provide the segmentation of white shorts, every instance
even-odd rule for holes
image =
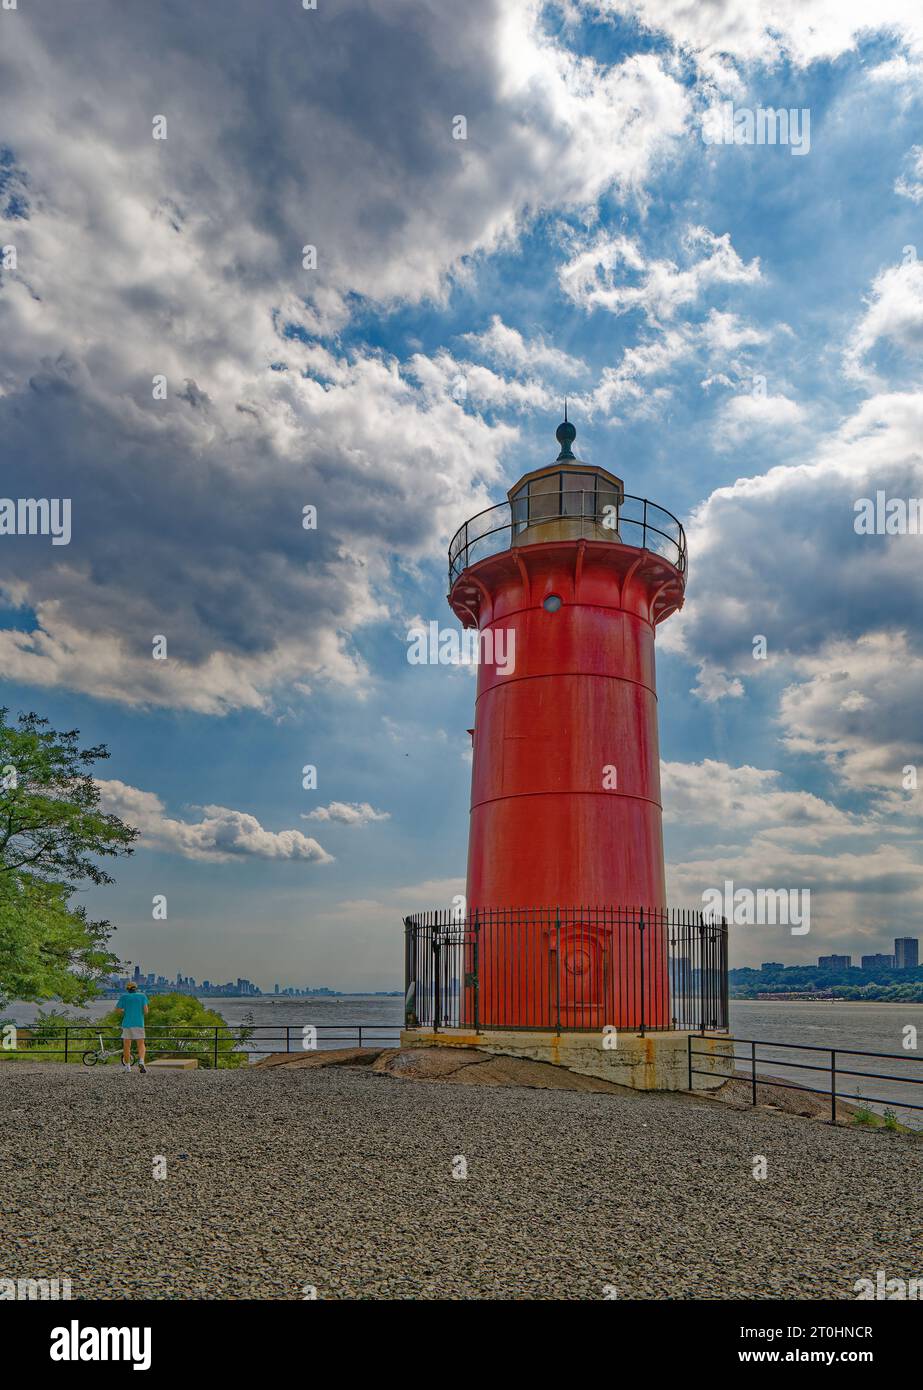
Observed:
[[[143,1026],[141,1027],[123,1027],[122,1032],[122,1040],[143,1040],[145,1037],[145,1030]]]

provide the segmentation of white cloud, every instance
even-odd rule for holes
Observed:
[[[764,345],[770,341],[773,332],[766,328],[759,328],[742,320],[739,315],[731,312],[723,312],[713,308],[701,328],[701,336],[704,343],[714,354],[730,354],[744,347]],[[776,325],[776,331],[792,332],[786,325]]]
[[[907,829],[920,808],[878,797],[866,812],[847,811],[807,791],[784,789],[780,772],[706,759],[698,763],[665,762],[660,766],[667,841],[673,845],[667,864],[668,899],[674,903],[698,906],[706,889],[722,891],[727,880],[736,888],[810,891],[810,935],[794,939],[786,926],[731,927],[731,965],[756,964],[778,948],[766,943],[785,941],[790,949],[799,944],[808,957],[841,940],[853,949],[874,949],[892,935],[914,930],[923,906],[923,863],[916,834],[911,840]]]
[[[866,304],[866,310],[853,331],[845,355],[845,367],[848,375],[859,379],[867,375],[863,360],[879,342],[887,342],[907,353],[918,355],[923,348],[923,262],[919,261],[913,248],[907,248],[907,258],[899,265],[884,269],[875,277]]]
[[[726,72],[728,62],[762,65],[771,68],[783,59],[800,68],[819,61],[831,61],[855,49],[859,37],[874,33],[899,36],[914,52],[923,45],[923,18],[915,0],[883,0],[871,10],[866,0],[762,0],[757,6],[749,0],[714,0],[708,4],[677,4],[675,0],[584,0],[588,8],[606,16],[629,16],[647,29],[665,34],[676,46],[694,57],[705,75],[716,81]]]
[[[604,191],[642,197],[646,180],[682,134],[690,100],[683,83],[650,53],[607,67],[573,54],[544,30],[535,0],[475,0],[460,9],[411,0],[350,0],[314,14],[293,6],[256,26],[249,2],[224,0],[220,22],[189,7],[175,11],[167,48],[155,10],[100,0],[90,13],[38,10],[5,32],[0,74],[10,102],[4,137],[17,162],[7,173],[28,199],[28,216],[14,221],[19,270],[4,271],[0,310],[0,427],[10,460],[10,490],[73,498],[74,538],[66,553],[27,541],[0,552],[0,587],[17,589],[25,630],[0,634],[0,660],[7,678],[121,701],[221,713],[234,708],[270,710],[280,691],[331,683],[362,690],[366,671],[347,634],[386,617],[391,564],[438,556],[459,522],[487,504],[515,429],[485,422],[438,385],[453,361],[439,352],[404,362],[369,349],[346,351],[303,339],[343,329],[355,302],[387,306],[439,297],[483,255],[510,244],[538,211],[589,209]],[[483,344],[515,368],[513,381],[479,363],[464,367],[469,404],[528,410],[558,402],[543,380],[517,378],[534,348],[539,371],[573,373],[575,361],[543,341],[520,340],[497,321]],[[168,636],[170,659],[154,664],[150,644],[158,633]],[[168,140],[151,140],[152,114],[167,115]],[[315,534],[300,527],[305,504],[321,509]],[[469,140],[451,139],[455,113],[467,113]],[[317,247],[317,271],[302,266],[304,245]],[[167,400],[152,400],[152,378],[168,382]]]
[[[200,807],[201,819],[193,822],[166,816],[163,803],[156,794],[132,787],[118,780],[99,780],[102,809],[118,816],[141,831],[140,846],[155,850],[176,853],[188,859],[227,862],[246,857],[274,860],[298,860],[324,864],[334,860],[315,840],[294,829],[275,832],[265,829],[253,815],[212,804]]]
[[[456,358],[446,350],[440,350],[433,358],[418,353],[409,361],[408,370],[420,383],[426,400],[465,402],[473,406],[526,411],[548,408],[559,396],[546,383],[532,376],[524,380],[504,376],[488,367]]]
[[[664,762],[660,765],[665,821],[694,827],[717,826],[725,839],[749,838],[754,831],[770,836],[775,843],[790,839],[798,845],[819,844],[841,834],[868,833],[868,827],[859,816],[850,815],[811,793],[801,790],[779,789],[780,772],[769,769],[760,769],[747,765],[736,767],[710,758],[697,763]]]
[[[819,443],[810,462],[781,466],[717,489],[694,512],[688,523],[690,570],[686,605],[665,627],[658,641],[716,669],[745,679],[787,672],[794,657],[816,654],[832,638],[851,640],[882,627],[882,615],[894,613],[895,599],[915,649],[923,611],[923,575],[919,563],[920,538],[914,535],[864,536],[855,534],[856,501],[884,489],[889,497],[923,497],[923,392],[896,392],[872,397]],[[753,660],[753,637],[767,636],[768,661]]]
[[[923,725],[919,716],[923,686],[923,651],[911,644],[906,632],[896,629],[863,634],[854,641],[832,640],[815,653],[799,657],[794,667],[796,678],[781,694],[780,717],[787,744],[793,751],[823,758],[845,784],[857,791],[882,791],[891,796],[891,808],[908,812],[923,810]],[[904,769],[915,768],[919,785],[916,796],[903,790]]]
[[[713,429],[713,439],[718,448],[728,448],[738,445],[742,440],[759,431],[771,430],[775,432],[793,428],[803,420],[805,412],[798,403],[781,394],[773,395],[739,394],[727,400],[719,412]]]
[[[706,661],[699,664],[696,684],[690,692],[705,703],[717,703],[726,698],[741,698],[744,694],[744,687],[739,678],[726,675],[723,671],[714,669]]]
[[[895,191],[900,195],[908,198],[916,204],[923,201],[923,146],[914,145],[905,159],[905,172],[900,175],[895,183]],[[923,64],[918,77],[923,79]]]
[[[353,827],[361,827],[373,822],[389,820],[390,813],[375,810],[368,802],[348,803],[335,801],[324,807],[320,807],[309,813],[302,815],[302,819],[337,823]]]
[[[588,367],[582,359],[574,357],[551,345],[540,334],[528,340],[517,330],[507,326],[496,313],[492,317],[488,328],[479,334],[469,333],[462,335],[463,340],[469,344],[475,352],[521,372],[543,371],[554,376],[566,377],[586,374]]]
[[[587,309],[603,308],[617,315],[639,309],[652,323],[672,318],[678,309],[696,303],[707,289],[717,284],[738,283],[751,284],[760,280],[759,258],[745,263],[731,245],[729,232],[719,236],[705,228],[692,226],[683,237],[685,250],[692,257],[698,251],[705,253],[683,270],[669,260],[648,261],[638,244],[625,236],[601,233],[588,245],[577,250],[559,272],[560,287],[571,300]]]

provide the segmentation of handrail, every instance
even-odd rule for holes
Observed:
[[[486,508],[468,519],[454,535],[449,547],[449,579],[450,587],[464,570],[477,561],[511,548],[514,534],[539,530],[542,526],[567,522],[590,522],[594,529],[593,538],[599,539],[598,528],[611,531],[613,541],[633,545],[622,536],[622,528],[637,528],[640,533],[640,549],[662,556],[684,575],[687,565],[687,548],[684,528],[677,518],[666,509],[640,496],[587,489],[562,489],[557,493],[522,496]],[[501,525],[479,528],[473,537],[469,529],[483,518],[501,519],[495,514],[503,514]],[[503,537],[508,532],[508,540],[491,547],[482,546],[492,536]],[[580,510],[567,510],[566,500],[580,497]],[[552,501],[556,503],[557,511],[543,514]],[[592,505],[587,509],[586,497],[592,498]],[[658,536],[666,549],[655,541]],[[482,547],[478,553],[472,554],[476,547]],[[651,521],[650,510],[657,514]],[[605,501],[611,495],[615,502]],[[654,523],[663,520],[663,527]]]
[[[144,1028],[149,1051],[186,1051],[190,1056],[200,1053],[211,1057],[216,1066],[219,1055],[268,1055],[277,1051],[303,1051],[303,1029],[313,1027],[319,1042],[363,1046],[363,1040],[374,1039],[377,1043],[394,1042],[399,1039],[402,1024],[339,1022],[332,1023],[295,1022],[257,1025],[244,1023],[218,1025],[149,1025]],[[7,1049],[7,1053],[14,1053],[17,1060],[58,1056],[65,1061],[78,1060],[84,1051],[92,1051],[100,1036],[115,1048],[121,1041],[121,1024],[103,1026],[91,1023],[67,1026],[47,1035],[48,1046],[34,1046],[32,1040],[34,1024],[15,1025],[24,1035],[22,1045]],[[256,1044],[279,1042],[280,1046],[252,1046]],[[4,1061],[4,1050],[0,1049],[0,1062]],[[229,1049],[225,1046],[229,1040],[234,1045]]]
[[[758,1077],[756,1071],[757,1060],[772,1066],[817,1072],[830,1075],[831,1124],[836,1125],[836,1100],[859,1101],[923,1112],[923,1105],[890,1097],[859,1096],[852,1097],[836,1088],[837,1078],[843,1076],[860,1077],[869,1080],[892,1081],[900,1085],[923,1085],[923,1076],[896,1076],[889,1074],[856,1071],[837,1065],[837,1056],[875,1058],[879,1060],[922,1063],[923,1057],[904,1054],[885,1054],[841,1046],[829,1047],[818,1045],[734,1037],[725,1034],[720,1041],[733,1044],[746,1044],[751,1049],[749,1058],[737,1056],[736,1052],[724,1055],[722,1060],[735,1063],[749,1061],[751,1073],[731,1071],[723,1078],[727,1080],[749,1080],[751,1085],[751,1105],[757,1105],[757,1086],[769,1085],[818,1095],[815,1087],[798,1085],[786,1081]],[[764,1056],[758,1060],[756,1050],[760,1046],[772,1049],[784,1048],[801,1051],[829,1053],[830,1063],[826,1067]],[[688,1053],[688,1090],[693,1090],[693,1075],[708,1076],[713,1079],[725,1074],[693,1067],[693,1057],[715,1056],[712,1048],[707,1052],[693,1050],[693,1045],[698,1035],[690,1033],[687,1043]]]

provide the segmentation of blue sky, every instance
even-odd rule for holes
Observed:
[[[117,950],[159,971],[384,988],[399,984],[402,912],[447,905],[463,889],[473,691],[470,670],[408,665],[406,630],[418,618],[448,626],[445,548],[456,527],[549,457],[565,391],[578,429],[577,451],[687,521],[691,556],[686,609],[657,636],[665,824],[670,901],[693,906],[716,883],[811,890],[812,933],[757,926],[734,933],[732,964],[884,949],[895,934],[918,933],[923,892],[918,796],[903,770],[923,764],[920,535],[857,536],[857,498],[922,496],[923,200],[923,19],[916,4],[787,3],[482,0],[450,8],[413,0],[318,0],[317,10],[242,1],[133,7],[97,0],[73,12],[36,0],[0,16],[0,73],[8,98],[0,168],[0,241],[16,253],[0,273],[0,494],[72,498],[73,540],[0,535],[0,696],[13,710],[33,708],[113,752],[100,774],[106,803],[142,829],[141,847],[90,905],[118,925]],[[729,101],[736,111],[807,110],[811,146],[705,143],[702,120]],[[167,921],[151,920],[153,895],[167,895]],[[318,766],[318,790],[301,788],[306,763]],[[155,635],[167,636],[168,660],[151,659]],[[301,527],[306,504],[318,506],[317,531]],[[768,660],[753,660],[755,635],[766,635]],[[303,246],[317,247],[317,269],[302,268]]]

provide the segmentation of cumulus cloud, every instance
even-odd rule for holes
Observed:
[[[442,350],[431,357],[421,354],[414,355],[408,365],[408,373],[417,379],[426,398],[433,401],[446,400],[469,404],[477,408],[502,408],[515,411],[530,411],[548,407],[559,397],[547,382],[531,375],[524,379],[499,373],[482,364],[456,358],[447,350]]]
[[[723,449],[733,447],[752,434],[767,430],[778,431],[792,428],[801,422],[805,413],[798,403],[783,395],[757,394],[752,393],[736,395],[724,403],[715,421],[713,436],[716,446]]]
[[[706,890],[722,890],[726,880],[739,888],[811,892],[811,935],[803,940],[808,955],[843,940],[855,955],[857,943],[869,951],[904,930],[912,931],[923,906],[923,864],[916,835],[908,835],[910,815],[902,821],[893,812],[920,809],[893,805],[880,797],[865,811],[844,810],[830,801],[806,791],[786,788],[779,770],[738,766],[707,758],[695,763],[665,762],[661,766],[664,815],[668,841],[673,847],[666,864],[669,900],[698,906]],[[785,938],[790,947],[795,944],[786,927],[756,926],[731,929],[732,964],[758,963],[771,950],[766,941]],[[887,899],[886,921],[882,921],[881,899]]]
[[[713,704],[727,698],[741,698],[744,694],[744,687],[740,678],[728,676],[724,671],[714,669],[706,662],[699,662],[696,683],[690,692],[705,703]]]
[[[480,419],[471,406],[544,407],[547,386],[474,363],[467,371],[467,403],[432,385],[455,366],[441,353],[409,359],[336,342],[357,304],[389,307],[442,296],[484,254],[511,243],[538,210],[588,208],[606,191],[641,196],[646,179],[682,134],[689,104],[685,86],[651,53],[606,66],[573,53],[543,30],[534,0],[476,0],[460,9],[411,0],[351,0],[312,12],[291,5],[264,24],[247,0],[195,8],[170,0],[155,9],[103,0],[86,13],[40,6],[5,32],[0,73],[9,100],[3,185],[19,268],[3,272],[0,294],[0,416],[11,492],[73,499],[73,543],[52,553],[38,538],[17,538],[0,552],[0,586],[23,610],[20,622],[0,636],[0,661],[8,678],[35,686],[59,686],[130,704],[174,705],[216,715],[235,708],[270,709],[279,689],[309,690],[326,682],[361,690],[367,673],[349,635],[384,618],[392,563],[437,556],[460,521],[487,504],[516,430]],[[483,347],[519,369],[526,342],[492,324]],[[540,370],[572,372],[573,363],[546,343],[536,343]],[[452,140],[453,118],[467,112],[468,140]],[[155,635],[168,637],[168,660],[150,659]],[[304,506],[319,507],[317,531],[302,528]],[[167,140],[152,140],[154,116],[166,117]],[[317,269],[304,268],[303,247],[316,247]],[[151,394],[162,376],[167,399]]]
[[[848,375],[858,378],[867,375],[864,360],[880,341],[917,357],[923,349],[923,264],[917,258],[915,247],[907,247],[905,251],[905,260],[899,265],[884,269],[876,276],[867,299],[865,312],[858,322],[850,338],[845,355],[845,366]]]
[[[694,58],[705,75],[730,82],[729,63],[773,66],[783,59],[800,68],[819,61],[831,61],[855,49],[858,37],[873,33],[900,37],[914,52],[923,48],[923,18],[914,0],[882,0],[872,11],[864,0],[765,0],[757,6],[746,0],[715,0],[710,5],[678,4],[673,0],[584,0],[588,8],[603,16],[632,18],[646,30],[664,34],[676,47]]]
[[[860,817],[848,814],[814,794],[801,790],[785,790],[779,786],[781,776],[777,770],[756,768],[748,765],[737,767],[712,759],[704,759],[696,764],[670,761],[661,763],[661,774],[664,815],[667,822],[719,826],[725,839],[751,835],[756,830],[776,841],[792,839],[798,844],[820,843],[843,833],[866,833],[868,828]]]
[[[908,499],[923,496],[923,456],[919,443],[923,429],[923,392],[895,392],[872,397],[819,443],[810,462],[781,466],[714,491],[688,522],[690,576],[686,607],[663,628],[662,644],[745,679],[793,671],[791,660],[819,652],[831,639],[851,640],[893,624],[887,620],[899,595],[900,623],[916,651],[923,628],[923,575],[919,563],[920,536],[912,535],[864,535],[856,533],[857,502],[882,490],[889,496]],[[767,661],[753,660],[753,637],[767,637]]]
[[[271,860],[300,860],[323,864],[331,863],[333,859],[317,841],[294,829],[275,832],[265,829],[253,815],[212,804],[200,807],[201,818],[194,822],[169,817],[162,802],[156,794],[132,787],[118,780],[99,780],[97,784],[104,810],[121,818],[141,831],[140,846],[156,850],[176,853],[188,859],[227,862],[242,858],[257,858]]]
[[[904,630],[898,629],[861,634],[855,641],[832,640],[813,654],[801,656],[795,664],[796,679],[783,690],[780,702],[780,718],[787,744],[795,751],[823,758],[848,787],[861,791],[880,790],[888,794],[891,809],[906,812],[923,809],[923,726],[919,717],[923,687],[923,653]]]
[[[904,171],[895,182],[895,192],[909,199],[916,204],[923,201],[923,146],[916,145],[911,148],[904,162],[905,166]],[[923,65],[921,65],[921,76],[923,76]]]
[[[559,280],[563,291],[571,300],[587,309],[602,308],[618,315],[637,309],[651,322],[672,318],[679,309],[696,303],[706,289],[718,284],[739,283],[752,284],[759,281],[761,275],[758,257],[746,264],[731,245],[730,234],[717,235],[700,225],[687,228],[683,239],[685,251],[691,262],[685,269],[668,260],[647,260],[638,243],[623,235],[600,234],[587,246],[577,249],[559,271]]]
[[[390,819],[390,813],[375,810],[368,802],[347,803],[335,801],[324,807],[320,807],[309,813],[302,815],[302,819],[337,823],[353,827],[361,827],[376,821],[384,821]]]
[[[540,333],[527,340],[520,332],[504,323],[499,315],[493,315],[487,329],[480,333],[470,333],[462,335],[464,341],[469,344],[476,355],[482,355],[520,371],[542,371],[557,377],[583,375],[589,370],[583,359],[574,357],[548,343]]]
[[[651,415],[666,399],[672,391],[671,379],[692,362],[698,363],[709,374],[699,382],[705,392],[716,385],[734,390],[753,383],[754,367],[747,350],[769,343],[775,333],[790,333],[788,326],[782,323],[766,328],[758,328],[746,322],[737,314],[712,308],[704,320],[653,326],[645,340],[624,348],[617,365],[604,367],[594,388],[575,397],[576,404],[591,418],[598,414],[610,417],[616,410],[635,415]]]

